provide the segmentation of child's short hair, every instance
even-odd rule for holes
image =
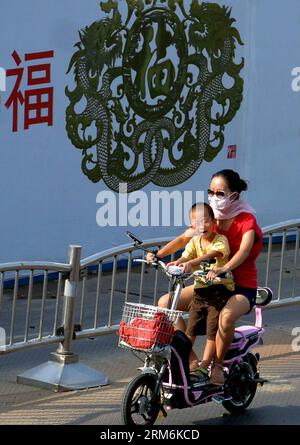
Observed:
[[[212,208],[208,203],[204,202],[198,202],[194,204],[193,204],[190,210],[190,212],[191,212],[197,209],[197,207],[203,206],[204,207],[208,210],[209,214],[212,219],[215,219],[214,213]]]

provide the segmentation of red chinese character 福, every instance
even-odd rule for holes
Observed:
[[[49,126],[53,125],[53,87],[46,86],[25,90],[23,95],[20,88],[24,72],[24,68],[20,67],[21,59],[18,53],[14,50],[12,56],[18,68],[6,70],[7,77],[12,76],[17,76],[14,87],[8,99],[5,104],[6,108],[13,107],[13,124],[12,129],[15,133],[18,129],[18,113],[19,105],[24,106],[24,129],[28,129],[30,125],[45,123]],[[39,63],[27,66],[27,86],[32,87],[32,86],[49,84],[51,81],[51,67],[50,63]],[[54,57],[54,51],[42,51],[44,52],[29,53],[25,54],[25,61],[30,62]]]

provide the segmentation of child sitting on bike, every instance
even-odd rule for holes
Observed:
[[[189,317],[186,332],[186,334],[194,344],[198,329],[200,324],[207,315],[206,326],[206,345],[201,363],[200,364],[196,355],[190,363],[190,368],[191,374],[204,381],[208,380],[208,368],[215,354],[215,339],[218,328],[218,320],[220,312],[234,291],[234,283],[232,274],[231,272],[224,277],[220,277],[211,284],[207,283],[205,277],[195,277],[193,299],[189,309]],[[215,263],[211,265],[211,268],[222,267],[228,262],[230,251],[227,239],[226,237],[215,232],[214,231],[215,220],[213,211],[209,204],[205,203],[196,203],[191,209],[191,220],[195,221],[194,225],[199,234],[193,237],[186,246],[181,258],[174,262],[167,264],[182,265],[184,272],[188,273],[192,271],[199,270],[202,261],[207,261],[211,259],[216,259]]]

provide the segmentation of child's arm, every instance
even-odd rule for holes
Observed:
[[[189,261],[184,264],[184,269],[182,270],[187,273],[192,271],[190,270],[194,267],[200,266],[200,265],[202,261],[206,261],[214,258],[218,258],[223,256],[223,253],[218,251],[214,251],[212,250],[207,253]]]

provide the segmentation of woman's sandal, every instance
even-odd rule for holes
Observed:
[[[211,370],[210,377],[210,382],[214,385],[223,386],[225,382],[223,367],[222,365],[217,363],[213,363]]]
[[[207,382],[209,381],[209,377],[207,369],[199,367],[192,370],[190,370],[190,375],[191,377],[196,379],[198,383],[199,382]]]

